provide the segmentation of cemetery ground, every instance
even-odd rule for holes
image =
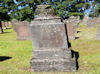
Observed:
[[[79,60],[78,58],[79,66],[79,70],[76,72],[57,72],[59,73],[55,72],[56,73],[50,72],[31,72],[30,63],[30,59],[31,59],[33,55],[32,54],[32,42],[28,40],[16,40],[16,33],[12,30],[14,29],[5,29],[3,34],[0,34],[0,74],[100,74],[100,40],[95,40],[96,33],[97,29],[97,25],[95,28],[87,28],[84,26],[82,26],[76,30],[79,32],[76,35],[77,39],[75,40],[71,40],[71,45],[74,51],[79,52]]]

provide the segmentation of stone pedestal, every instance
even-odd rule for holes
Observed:
[[[30,26],[30,30],[33,46],[34,48],[33,53],[34,57],[32,58],[30,63],[32,68],[32,71],[39,72],[46,72],[50,71],[52,72],[56,71],[61,72],[72,71],[76,71],[76,63],[74,59],[73,57],[72,59],[71,51],[68,47],[67,36],[65,25],[62,21],[61,23],[61,18],[56,16],[55,15],[55,10],[50,7],[52,6],[46,5],[40,5],[38,6],[36,11],[38,12],[38,18],[35,18],[34,21],[31,22]]]
[[[29,40],[30,39],[29,28],[29,22],[25,21],[18,21],[14,19],[12,22],[13,27],[15,31],[17,34],[17,39],[20,40]]]

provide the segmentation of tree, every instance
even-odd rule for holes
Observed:
[[[93,18],[94,17],[98,17],[100,14],[100,0],[95,0],[95,2],[93,2],[92,6],[93,4],[93,6],[92,10],[89,16]]]
[[[13,0],[0,0],[0,28],[1,32],[3,32],[2,25],[1,21],[7,21],[11,20],[10,15],[7,13],[10,12],[11,8],[11,5],[14,4]]]
[[[1,19],[0,21],[0,34],[3,33],[2,24],[1,23]]]
[[[33,20],[36,14],[35,13],[36,6],[42,4],[47,4],[52,5],[52,7],[56,9],[56,13],[57,15],[62,17],[63,18],[67,18],[73,15],[76,16],[82,16],[84,15],[84,11],[89,8],[90,4],[89,6],[89,1],[87,0],[0,0],[0,8],[2,12],[0,13],[3,13],[7,15],[7,17],[10,16],[9,19],[10,17],[9,21],[10,20],[14,18],[20,21],[24,21],[25,20],[29,21]]]
[[[87,9],[88,9],[90,5],[89,6],[89,1],[87,0],[16,0],[16,5],[17,5],[13,11],[10,13],[13,13],[13,17],[19,20],[24,21],[22,20],[26,20],[30,21],[34,19],[35,13],[34,15],[36,7],[36,6],[42,4],[47,4],[52,5],[52,7],[56,9],[56,11],[57,15],[62,17],[63,18],[67,18],[73,15],[76,16],[83,16],[84,14],[84,10]],[[84,6],[84,9],[83,8]]]

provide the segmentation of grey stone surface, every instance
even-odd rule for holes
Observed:
[[[68,46],[67,36],[66,33],[67,35],[66,31],[67,32],[65,27],[65,23],[62,22],[60,17],[57,17],[54,13],[54,9],[53,9],[49,6],[43,5],[43,6],[41,5],[37,7],[37,11],[42,13],[38,13],[38,17],[34,19],[35,20],[30,23],[30,33],[34,49],[33,52],[34,57],[31,61],[30,63],[33,71],[38,72],[58,71],[64,71],[62,72],[69,71],[76,71],[76,66],[75,59],[72,58],[71,51]],[[48,14],[49,12],[49,16]]]
[[[41,59],[45,58],[46,59],[61,59],[61,58],[65,59],[69,59],[73,56],[71,56],[71,52],[70,49],[65,49],[67,48],[63,49],[65,48],[57,48],[56,49],[54,48],[49,49],[51,48],[47,49],[49,48],[43,48],[45,49],[41,48],[37,50],[35,50],[33,51],[34,57],[34,58]],[[43,49],[43,50],[42,51],[42,49]]]
[[[33,69],[31,70],[38,72],[43,72],[41,71],[48,72],[60,72],[73,71],[73,72],[76,71],[76,67],[75,63],[76,65],[75,60],[71,59],[32,59],[31,61],[31,65]]]

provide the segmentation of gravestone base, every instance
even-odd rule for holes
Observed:
[[[49,49],[45,48],[47,49],[43,49],[33,50],[34,58],[33,57],[30,63],[32,67],[32,71],[37,72],[72,72],[76,71],[76,62],[74,58],[72,58],[71,54],[71,50],[67,48]]]
[[[72,72],[76,71],[76,65],[74,64],[76,64],[74,59],[37,59],[33,58],[31,61],[32,71],[37,72],[51,72],[49,71],[54,72],[54,71],[57,72],[69,72],[74,71]]]

